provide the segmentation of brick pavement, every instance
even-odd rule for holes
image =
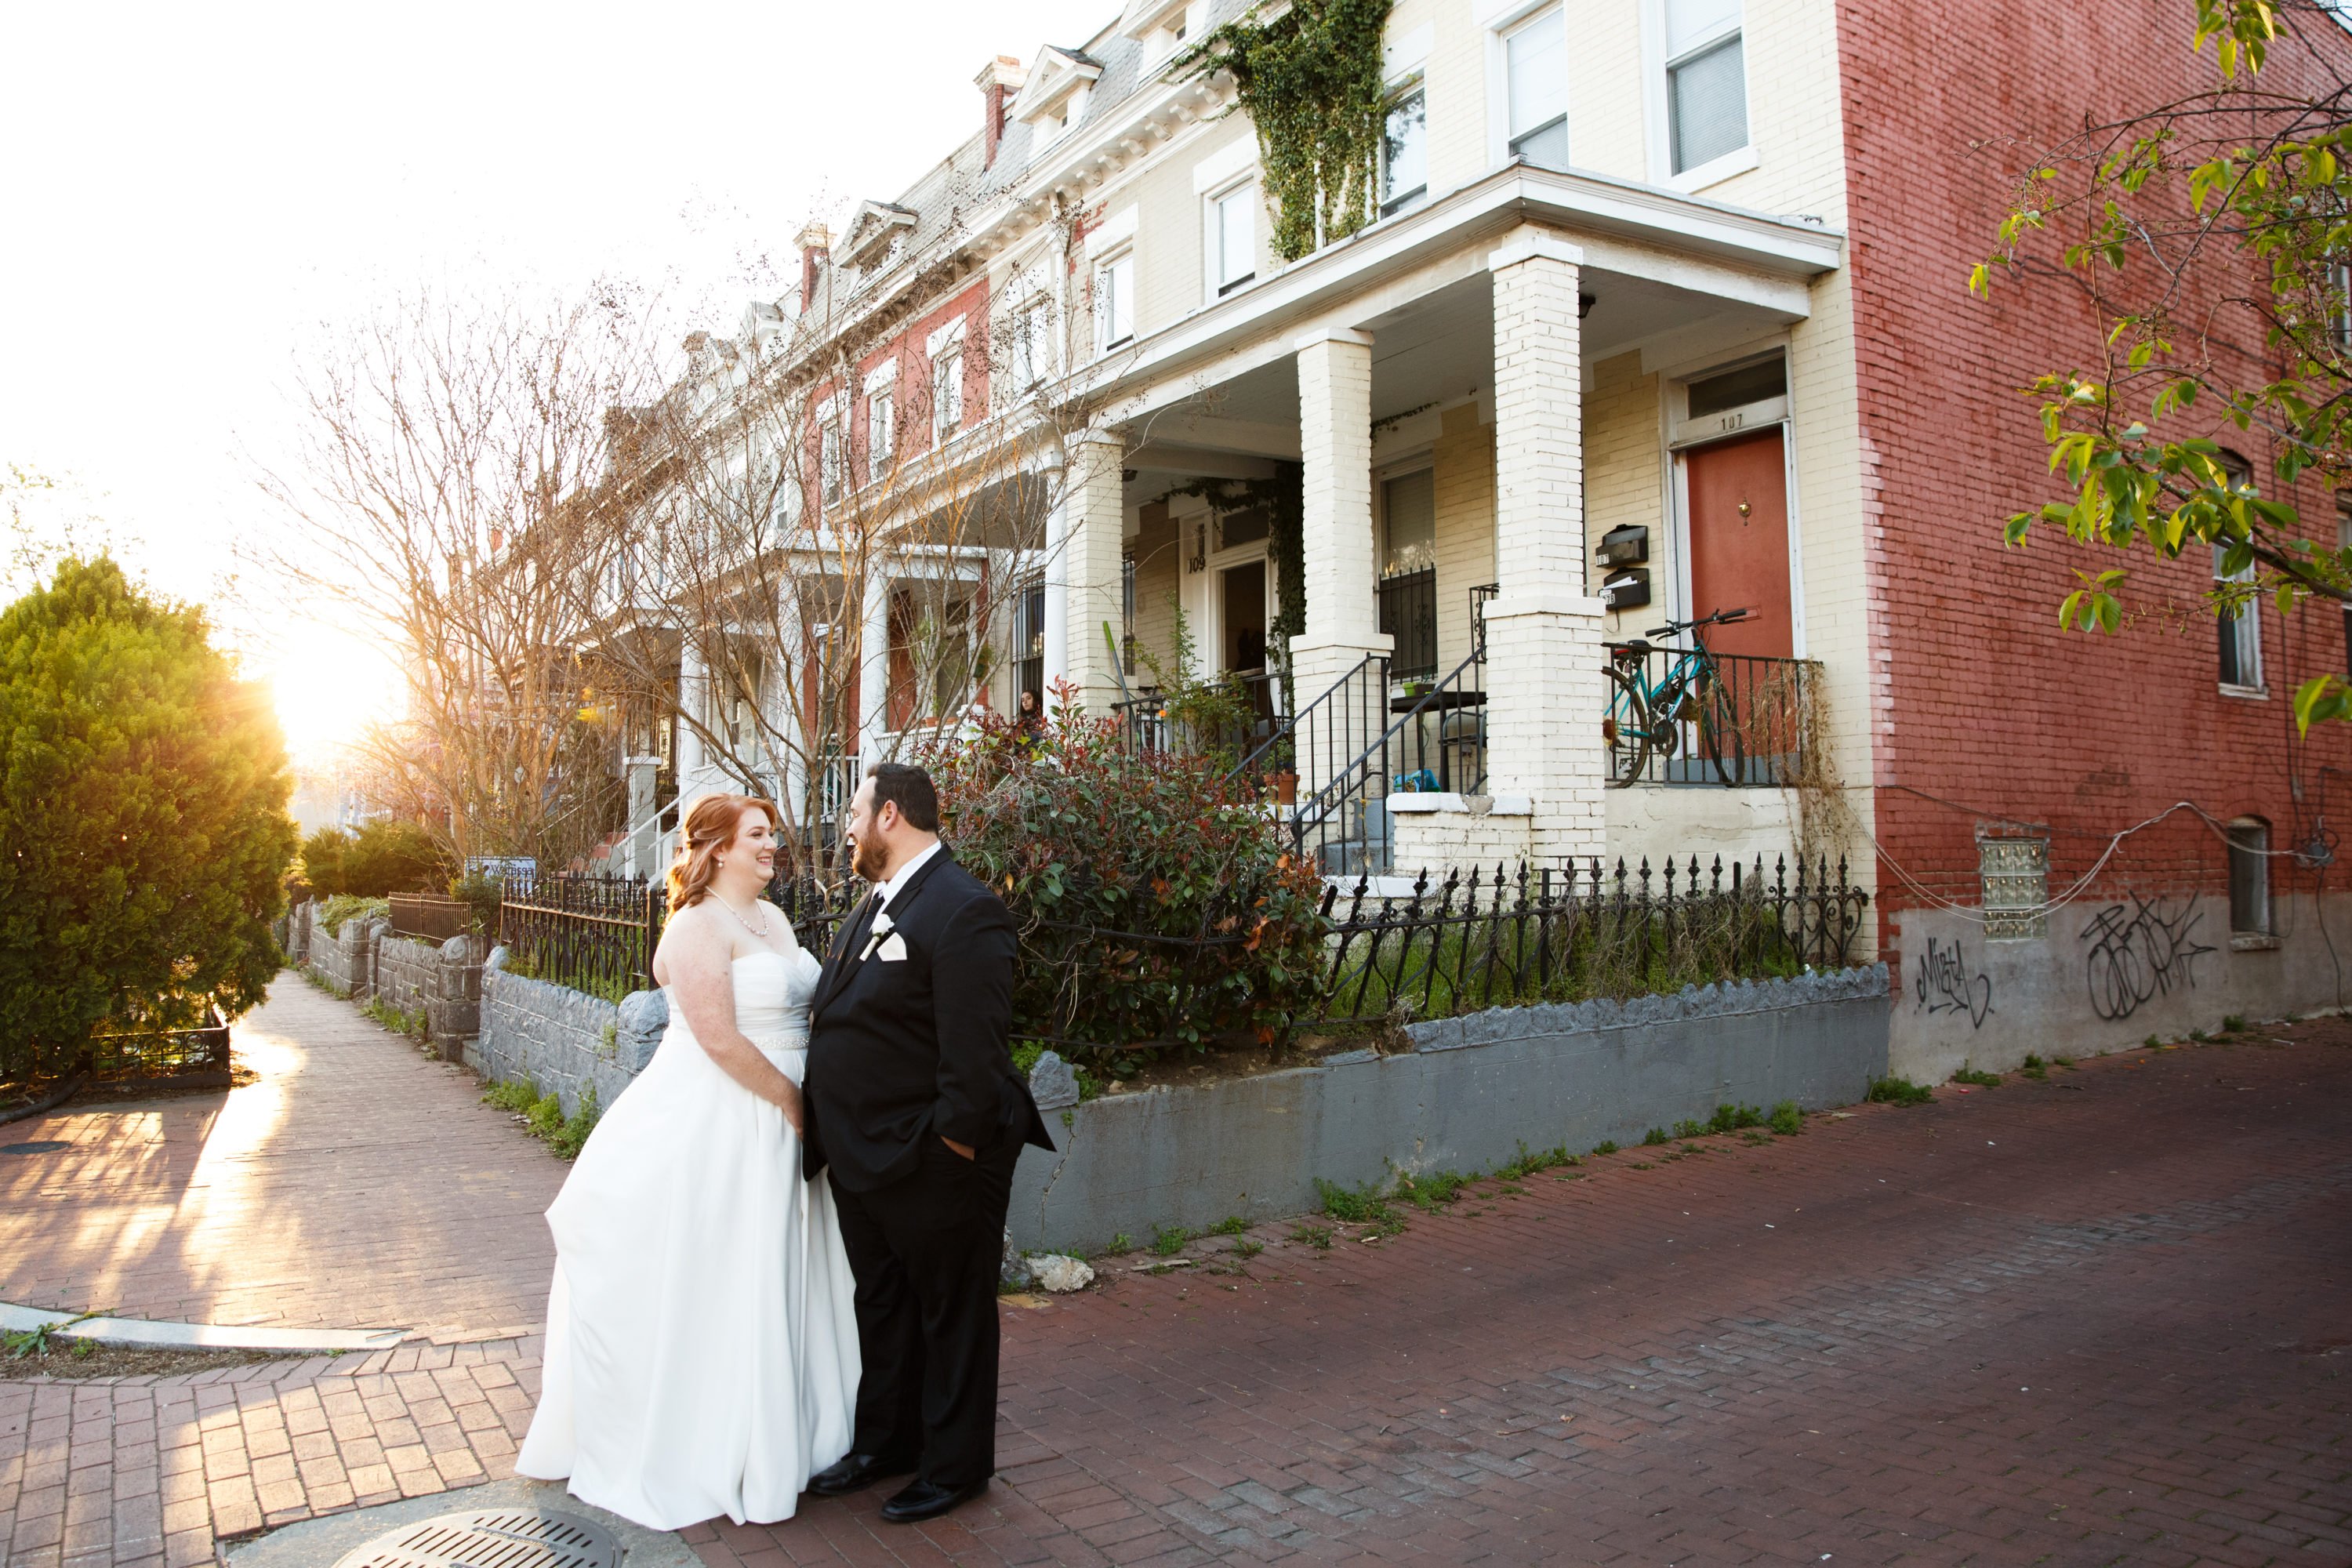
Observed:
[[[321,1514],[441,1491],[509,1475],[535,1398],[541,1340],[408,1346],[360,1357],[266,1363],[183,1377],[0,1383],[0,1563],[12,1568],[186,1568],[216,1561],[216,1542]]]
[[[1868,1106],[1790,1141],[1633,1151],[1480,1194],[1377,1246],[1343,1237],[1329,1253],[1278,1240],[1238,1274],[1118,1275],[1108,1289],[1034,1310],[1008,1307],[999,1481],[983,1502],[920,1530],[880,1525],[877,1495],[809,1505],[787,1525],[688,1531],[712,1568],[812,1563],[2352,1563],[2352,1025],[2305,1026],[2303,1045],[2139,1053],[1908,1110]],[[153,1379],[0,1383],[0,1560],[14,1568],[205,1563],[218,1542],[317,1514],[506,1476],[536,1393],[540,1341],[533,1335]]]
[[[880,1524],[877,1494],[810,1505],[787,1525],[688,1531],[711,1568],[845,1563],[1181,1564],[1202,1563],[2347,1564],[2352,1551],[2352,1026],[2298,1028],[2305,1044],[2139,1052],[1912,1109],[1867,1106],[1783,1142],[1706,1139],[1696,1152],[1635,1150],[1484,1195],[1385,1243],[1274,1247],[1238,1275],[1124,1276],[1111,1289],[1008,1316],[999,1481],[982,1504],[921,1530]]]
[[[133,1105],[98,1104],[7,1127],[5,1142],[66,1141],[65,1152],[0,1158],[0,1301],[230,1324],[423,1328],[448,1336],[515,1331],[540,1324],[553,1254],[541,1215],[567,1169],[499,1111],[481,1106],[472,1074],[432,1059],[289,972],[278,977],[268,1002],[236,1026],[234,1052],[260,1079],[233,1091]]]

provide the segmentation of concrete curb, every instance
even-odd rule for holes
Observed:
[[[108,1344],[152,1349],[281,1351],[290,1354],[375,1351],[394,1348],[408,1337],[407,1330],[280,1329],[258,1326],[233,1326],[107,1317],[79,1319],[67,1312],[0,1303],[0,1331],[24,1331],[56,1324],[58,1337],[87,1340]]]

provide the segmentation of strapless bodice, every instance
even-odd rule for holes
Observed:
[[[804,950],[797,949],[789,954],[768,951],[741,956],[732,962],[732,984],[736,1025],[742,1034],[772,1054],[781,1049],[796,1050],[806,1047],[809,1008],[822,965]],[[673,1029],[685,1034],[685,1020],[673,994],[668,996]]]

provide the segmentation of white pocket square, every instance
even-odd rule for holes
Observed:
[[[879,945],[877,955],[882,962],[899,962],[907,959],[908,952],[902,936],[894,933],[889,935]]]

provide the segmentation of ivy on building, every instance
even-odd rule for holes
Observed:
[[[1216,27],[1177,62],[1192,78],[1228,72],[1236,84],[1236,107],[1249,114],[1256,130],[1265,195],[1274,219],[1272,247],[1283,261],[1295,261],[1365,226],[1376,216],[1379,171],[1389,102],[1384,73],[1383,32],[1392,0],[1295,0],[1288,9],[1264,24],[1246,17]]]

